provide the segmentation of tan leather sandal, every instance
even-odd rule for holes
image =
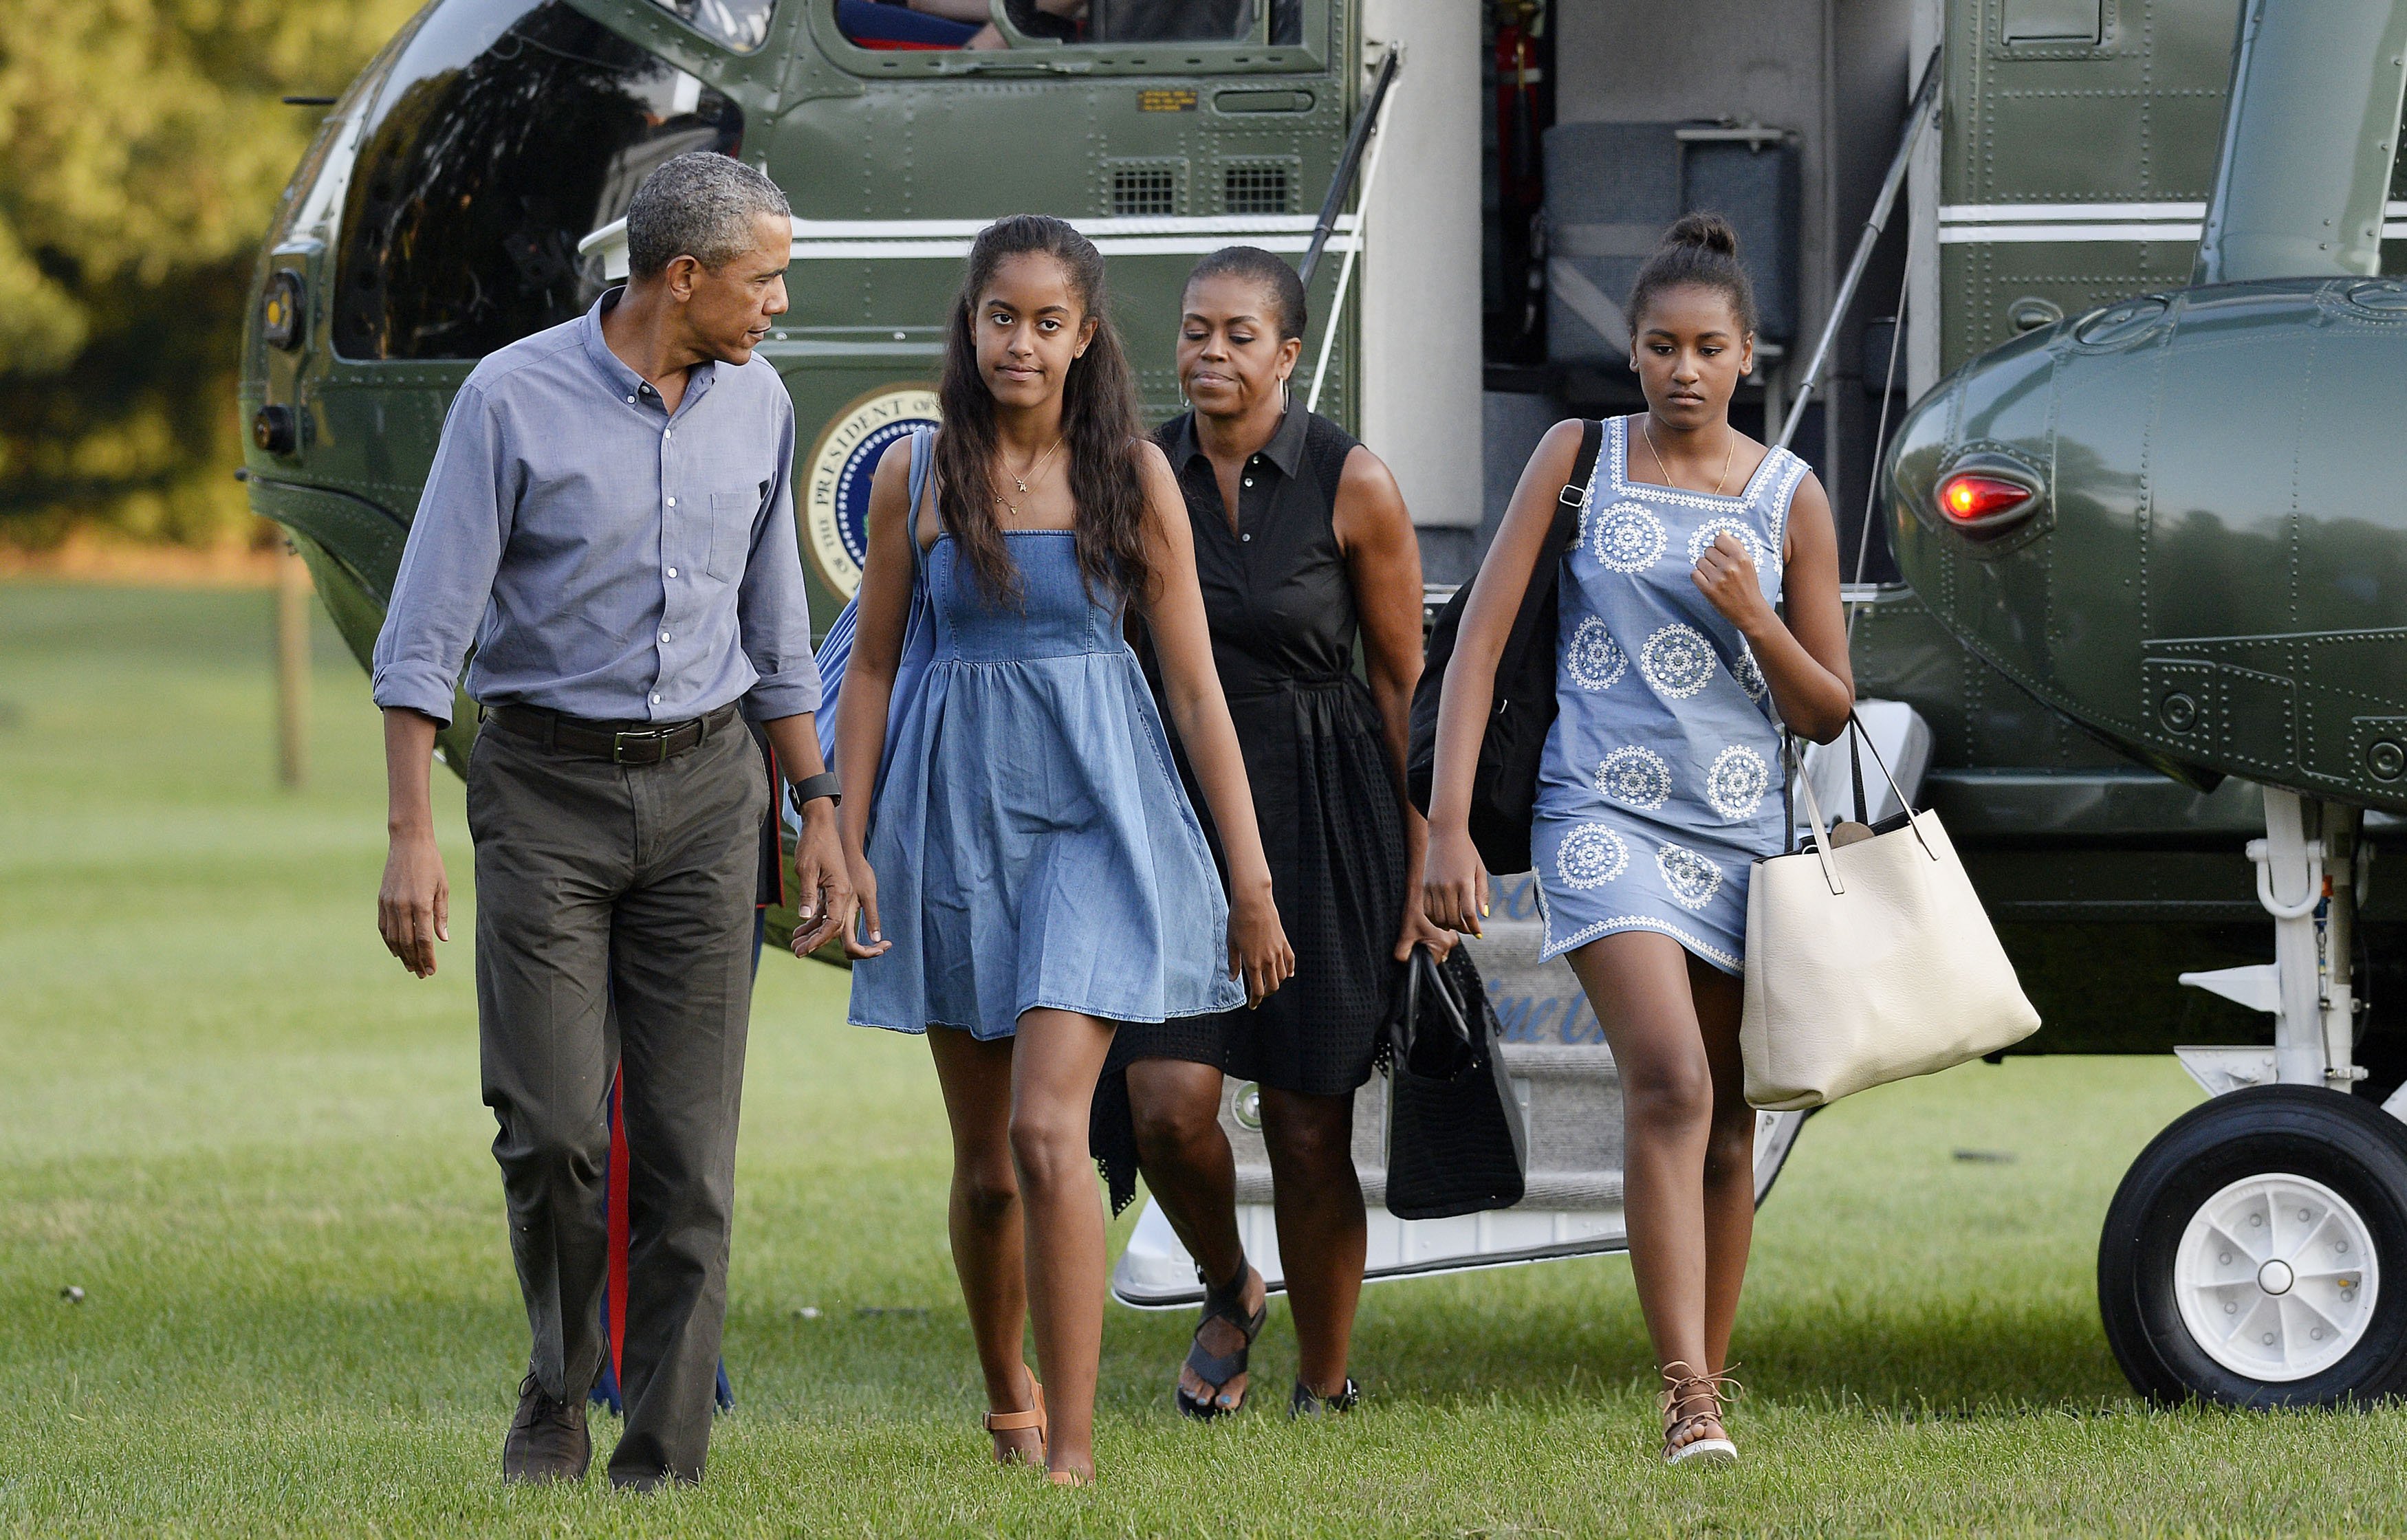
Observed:
[[[1684,1360],[1663,1365],[1660,1372],[1667,1386],[1659,1398],[1664,1420],[1664,1458],[1667,1464],[1691,1463],[1716,1464],[1733,1462],[1738,1454],[1723,1425],[1723,1409],[1742,1389],[1727,1373],[1696,1374]],[[1711,1437],[1702,1434],[1707,1426],[1715,1431]]]
[[[1008,1412],[987,1411],[982,1417],[983,1427],[990,1434],[1033,1429],[1038,1433],[1040,1446],[1049,1445],[1049,1426],[1046,1411],[1043,1389],[1033,1373],[1024,1369],[1033,1406],[1030,1409]],[[1041,1463],[1043,1456],[1041,1449],[1037,1461],[1030,1462],[1019,1459],[999,1460],[997,1463]]]

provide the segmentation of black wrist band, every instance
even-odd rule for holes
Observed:
[[[835,802],[840,802],[841,797],[838,777],[833,771],[824,771],[792,783],[791,797],[797,812],[804,812],[804,804],[810,800],[824,798]]]

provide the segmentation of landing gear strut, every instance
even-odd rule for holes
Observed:
[[[2360,1013],[2351,980],[2357,911],[2365,895],[2371,848],[2362,843],[2359,810],[2266,789],[2267,838],[2249,843],[2260,903],[2275,922],[2274,963],[2184,976],[2180,980],[2275,1016],[2272,1048],[2182,1047],[2176,1054],[2214,1099],[2168,1126],[2135,1161],[2110,1207],[2099,1251],[2099,1296],[2109,1343],[2134,1389],[2161,1403],[2196,1397],[2238,1406],[2328,1406],[2407,1391],[2407,1090],[2378,1109],[2349,1092],[2365,1072],[2353,1063]]]

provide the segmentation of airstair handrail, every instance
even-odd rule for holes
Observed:
[[[1906,124],[1879,193],[1833,301],[1796,394],[1787,406],[1778,446],[1787,448],[1802,420],[1802,409],[1818,381],[1840,326],[1845,317],[1904,179],[1912,153],[1922,129],[1936,113],[1940,92],[1942,49],[1933,46],[1909,107]]]

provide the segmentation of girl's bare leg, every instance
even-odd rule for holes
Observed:
[[[1714,1076],[1691,989],[1687,953],[1676,941],[1650,931],[1610,934],[1570,954],[1568,958],[1605,1033],[1623,1092],[1625,1208],[1633,1279],[1659,1363],[1711,1372],[1707,1331],[1707,1222],[1704,1180],[1715,1098]]]
[[[1093,1475],[1093,1408],[1098,1375],[1106,1272],[1104,1215],[1088,1140],[1090,1102],[1115,1031],[1112,1024],[1081,1013],[1037,1008],[1021,1014],[1012,1063],[1008,1139],[1024,1208],[1027,1296],[1033,1319],[1038,1362],[1047,1386],[1051,1434],[1047,1470],[1087,1478]]]
[[[980,1042],[966,1032],[933,1026],[928,1032],[953,1140],[954,1164],[947,1215],[951,1249],[983,1374],[989,1410],[1006,1413],[1032,1408],[1022,1350],[1027,1299],[1023,1256],[1023,1209],[1009,1141],[1014,1045],[1008,1038]],[[994,1453],[999,1462],[1040,1462],[1045,1447],[1036,1428],[993,1432]]]
[[[1707,1373],[1725,1371],[1749,1253],[1755,1211],[1754,1166],[1755,1110],[1745,1104],[1739,1029],[1743,1007],[1743,981],[1692,956],[1688,958],[1691,996],[1711,1072],[1714,1102],[1702,1172],[1705,1272],[1704,1331]]]

